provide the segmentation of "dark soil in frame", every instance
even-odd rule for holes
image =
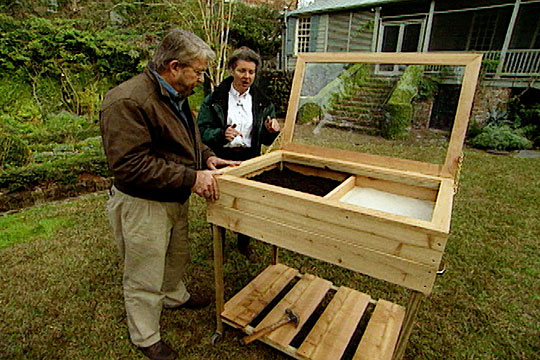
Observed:
[[[283,170],[276,168],[269,170],[250,178],[252,180],[269,184],[320,196],[324,196],[337,187],[340,183],[339,181],[327,178],[317,176],[307,175],[294,171],[284,167]]]

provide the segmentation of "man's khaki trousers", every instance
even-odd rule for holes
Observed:
[[[174,307],[185,303],[190,297],[182,280],[188,263],[190,259],[188,235],[188,203],[162,202],[147,200],[130,196],[113,187],[107,206],[110,221],[123,263],[123,290],[129,331],[132,342],[137,346],[144,347],[152,345],[160,340],[160,318],[162,307]]]

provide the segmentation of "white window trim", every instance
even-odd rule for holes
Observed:
[[[294,55],[298,55],[299,44],[300,40],[300,28],[302,20],[307,20],[309,23],[309,31],[307,35],[307,42],[309,48],[310,42],[310,38],[312,29],[311,28],[311,17],[298,17],[296,23],[294,49]],[[306,37],[306,35],[303,35],[303,37]]]

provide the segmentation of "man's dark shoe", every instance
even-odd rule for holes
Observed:
[[[139,350],[147,357],[154,360],[173,360],[177,359],[178,354],[168,345],[161,340],[156,343],[148,347],[139,347]]]
[[[192,294],[191,295],[188,301],[181,305],[174,307],[164,307],[169,310],[190,309],[200,309],[205,307],[209,305],[210,303],[210,299],[204,296]]]

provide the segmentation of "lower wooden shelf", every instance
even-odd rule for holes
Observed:
[[[297,359],[341,359],[345,353],[352,354],[352,359],[391,359],[397,342],[405,314],[405,307],[382,299],[374,300],[368,295],[347,287],[336,287],[330,281],[308,274],[301,275],[299,271],[282,264],[276,264],[268,267],[226,303],[221,316],[224,322],[249,334],[281,320],[288,308],[295,312],[300,318],[298,326],[289,323],[264,336],[260,340]]]

